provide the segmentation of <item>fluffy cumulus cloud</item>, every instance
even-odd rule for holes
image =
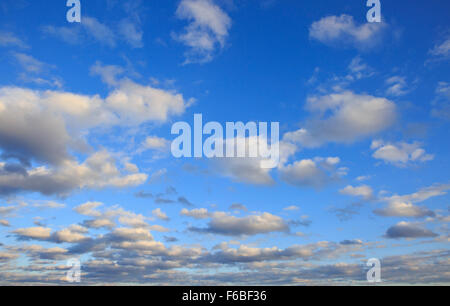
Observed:
[[[342,143],[350,143],[363,138],[374,135],[389,128],[395,121],[397,116],[396,105],[390,100],[367,95],[361,95],[348,91],[337,93],[322,96],[312,96],[308,98],[306,108],[312,114],[312,118],[304,123],[304,128],[293,132],[286,133],[283,138],[286,141],[297,143],[304,147],[312,148],[317,147],[329,142]]]
[[[256,136],[250,137],[240,137],[228,138],[224,141],[217,139],[216,146],[223,149],[223,156],[226,156],[227,148],[230,145],[235,147],[235,155],[238,152],[245,152],[244,157],[220,158],[212,158],[209,164],[212,172],[221,176],[227,177],[237,182],[258,185],[272,185],[275,183],[271,175],[272,168],[264,167],[262,163],[266,163],[275,165],[279,158],[279,162],[282,163],[285,161],[284,155],[286,155],[284,148],[285,144],[280,143],[276,140],[280,150],[277,152],[276,147],[271,144],[268,139],[261,138]],[[262,158],[264,147],[271,151],[271,158]],[[289,157],[292,152],[288,152]]]
[[[173,116],[182,114],[188,104],[180,94],[138,84],[126,79],[117,82],[105,99],[97,95],[89,96],[67,92],[47,90],[43,91],[14,87],[0,87],[0,142],[1,158],[5,161],[0,163],[0,192],[4,194],[25,191],[39,192],[45,194],[66,194],[72,190],[84,188],[122,187],[139,185],[147,180],[147,175],[140,172],[136,165],[131,169],[129,161],[120,168],[114,156],[106,150],[91,153],[81,164],[70,152],[85,153],[88,147],[87,138],[91,129],[99,127],[112,127],[117,126],[128,127],[137,126],[146,122],[164,122]],[[103,72],[106,68],[99,65],[97,68]]]
[[[374,197],[372,188],[370,186],[364,185],[356,187],[352,186],[348,186],[343,189],[340,190],[340,194],[358,197],[364,198],[362,199],[366,200],[370,200]]]
[[[438,236],[437,234],[417,224],[405,222],[401,222],[393,226],[388,229],[385,236],[386,238],[395,239],[400,239],[404,238],[408,239],[425,238],[433,238]]]
[[[342,176],[346,174],[345,168],[336,168],[340,162],[340,159],[336,157],[325,158],[317,157],[314,159],[306,159],[295,162],[291,164],[285,165],[279,168],[279,175],[282,180],[291,185],[299,187],[307,187],[320,188],[330,183],[337,181]]]
[[[231,26],[231,20],[227,13],[223,10],[211,0],[182,0],[177,8],[176,15],[179,19],[187,20],[189,23],[181,34],[174,34],[174,38],[180,41],[190,49],[186,54],[186,59],[185,63],[194,63],[196,62],[203,63],[211,61],[215,53],[219,49],[224,48]]]
[[[372,141],[371,149],[374,150],[373,157],[376,159],[382,160],[387,163],[393,164],[397,166],[405,166],[412,163],[420,163],[430,161],[434,159],[434,155],[426,153],[426,152],[421,146],[421,144],[416,142],[411,144],[403,142],[397,143],[387,143],[383,141],[379,140]]]
[[[193,210],[192,211],[184,210],[180,213],[183,215],[198,219],[211,219],[206,228],[191,227],[191,231],[218,234],[228,236],[235,236],[254,235],[275,232],[289,232],[289,227],[285,220],[280,217],[267,213],[242,217],[236,217],[224,212],[216,212],[210,213],[206,210]]]
[[[387,26],[385,23],[366,23],[358,24],[352,16],[344,14],[340,16],[331,16],[325,17],[315,22],[310,26],[309,33],[311,39],[317,40],[325,44],[335,46],[350,46],[355,47],[361,50],[366,50],[377,46],[381,41],[384,32]]]
[[[92,155],[81,164],[71,160],[66,160],[60,165],[50,168],[44,166],[30,169],[23,169],[20,171],[12,171],[8,169],[6,164],[0,164],[0,192],[4,194],[8,194],[20,192],[38,192],[47,195],[66,195],[74,190],[85,188],[94,189],[98,189],[108,187],[114,187],[121,188],[143,184],[147,179],[149,175],[142,173],[127,173],[122,171],[117,168],[114,158],[107,151],[101,151]]]
[[[450,188],[450,185],[434,185],[420,190],[412,194],[402,195],[395,195],[382,198],[381,200],[387,203],[387,206],[374,210],[375,214],[386,217],[404,217],[415,218],[434,217],[435,213],[428,208],[414,205],[423,202],[435,197],[445,195]]]

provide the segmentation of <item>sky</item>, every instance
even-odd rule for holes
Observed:
[[[82,285],[366,285],[369,258],[380,261],[382,284],[450,284],[449,214],[450,168],[449,126],[450,122],[450,4],[446,1],[381,1],[381,22],[369,23],[366,17],[369,8],[364,0],[337,1],[259,0],[185,0],[177,1],[81,0],[81,22],[68,22],[66,1],[1,0],[0,13],[0,285],[70,284],[67,274],[74,259],[80,263]],[[173,124],[182,121],[193,126],[195,114],[201,114],[205,122],[279,122],[280,163],[273,169],[262,168],[257,158],[174,158],[171,149]]]

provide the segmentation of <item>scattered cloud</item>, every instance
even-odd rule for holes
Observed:
[[[289,225],[280,217],[268,213],[264,213],[259,215],[253,215],[239,218],[223,212],[215,212],[210,215],[211,220],[206,228],[200,228],[192,227],[190,231],[218,234],[228,236],[235,236],[254,235],[273,232],[289,232]],[[204,217],[201,213],[198,215]]]
[[[429,52],[432,58],[428,61],[426,62],[433,61],[441,61],[450,59],[450,36],[446,38],[441,42],[435,45]]]
[[[387,206],[383,208],[374,210],[375,214],[386,217],[404,217],[415,218],[434,217],[435,213],[427,208],[425,207],[421,207],[414,205],[426,201],[434,197],[445,195],[450,188],[450,185],[434,185],[420,190],[412,194],[404,195],[394,195],[389,197],[385,197],[380,200],[387,203]]]
[[[381,140],[376,140],[372,142],[371,149],[374,150],[373,157],[376,159],[383,160],[384,162],[392,164],[398,166],[405,166],[411,163],[415,163],[424,162],[430,161],[434,159],[434,155],[430,154],[427,154],[425,150],[421,148],[421,144],[417,142],[410,144],[404,142],[396,143],[386,143]]]
[[[299,187],[306,187],[321,188],[330,183],[337,181],[342,175],[336,167],[340,162],[340,159],[335,157],[323,158],[317,157],[314,159],[308,159],[297,161],[292,164],[280,167],[279,172],[280,178],[285,182],[291,185]]]
[[[331,46],[344,47],[350,46],[362,50],[369,50],[376,46],[381,42],[384,32],[387,27],[387,23],[369,23],[357,24],[352,16],[344,14],[340,16],[331,16],[325,17],[320,20],[315,22],[310,26],[309,33],[311,39],[314,39]]]
[[[371,187],[366,185],[355,187],[349,185],[343,189],[342,189],[338,192],[342,193],[340,194],[363,198],[365,200],[370,200],[374,198],[373,191]]]
[[[187,46],[190,50],[185,53],[186,57],[185,64],[194,63],[205,63],[212,60],[216,52],[224,47],[231,27],[231,20],[227,13],[223,10],[211,0],[182,0],[179,5],[176,12],[176,16],[180,19],[189,21],[189,25],[185,27],[183,33],[179,34],[173,34],[173,37]]]
[[[308,148],[314,148],[330,142],[339,143],[350,143],[374,135],[387,129],[396,121],[397,113],[395,104],[387,99],[374,97],[369,95],[360,95],[349,91],[322,96],[313,96],[308,98],[306,109],[312,113],[314,118],[305,122],[305,128],[284,134],[283,140],[295,143]]]
[[[405,95],[409,93],[408,85],[406,81],[406,78],[401,76],[395,76],[388,78],[385,82],[388,87],[387,91],[386,89],[386,94],[390,96],[394,96],[397,97]]]
[[[12,32],[0,31],[0,47],[16,47],[24,49],[28,48],[27,44],[26,44]]]
[[[389,228],[386,233],[385,237],[391,239],[399,239],[404,238],[408,239],[423,238],[433,238],[438,236],[438,235],[429,230],[424,228],[419,225],[412,223],[405,222],[401,222]]]

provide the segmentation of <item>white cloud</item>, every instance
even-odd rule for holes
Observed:
[[[280,178],[289,184],[299,187],[309,187],[320,188],[330,183],[339,179],[340,175],[339,171],[336,171],[336,165],[341,162],[339,158],[315,158],[314,160],[308,159],[297,161],[292,164],[280,167],[279,169]]]
[[[211,0],[182,0],[177,9],[176,14],[179,19],[188,20],[190,24],[186,26],[183,33],[173,36],[191,49],[186,54],[186,63],[193,63],[198,62],[203,63],[212,60],[216,49],[224,47],[229,30],[231,26],[231,19],[224,11]]]
[[[395,165],[398,166],[404,166],[410,163],[425,162],[430,161],[434,159],[434,155],[429,154],[422,148],[420,143],[415,143],[409,144],[404,142],[396,143],[397,144],[390,143],[386,143],[380,140],[372,141],[371,149],[375,150],[373,157]]]
[[[96,209],[104,204],[100,202],[87,202],[85,203],[80,205],[74,208],[74,211],[82,215],[94,217],[98,217],[101,216],[101,212]]]
[[[169,219],[169,217],[159,208],[158,208],[154,210],[153,209],[152,213],[155,217],[159,219],[164,221],[168,221]]]
[[[398,76],[394,76],[389,78],[385,81],[386,85],[388,85],[389,86],[386,92],[387,95],[392,96],[397,96],[395,97],[406,95],[409,91],[409,89],[407,89],[407,85],[406,78],[404,77]]]
[[[306,121],[305,128],[285,134],[282,140],[300,144],[302,146],[310,148],[318,147],[328,142],[345,143],[351,143],[357,140],[376,134],[389,128],[396,121],[396,105],[387,99],[374,97],[369,95],[359,95],[349,91],[322,96],[313,96],[308,98],[306,109],[314,115],[313,119]]]
[[[180,215],[190,217],[197,219],[206,219],[210,217],[211,215],[208,211],[207,209],[202,208],[200,209],[192,209],[194,210],[182,209],[182,212],[181,210]]]
[[[148,178],[148,174],[138,173],[123,173],[116,166],[114,158],[106,151],[100,151],[87,158],[82,164],[69,160],[64,161],[57,167],[50,169],[44,166],[35,168],[28,170],[24,173],[18,172],[8,172],[4,173],[4,167],[0,167],[0,191],[8,193],[24,191],[33,192],[39,192],[46,195],[66,195],[75,189],[89,188],[90,189],[97,189],[111,187],[123,188],[143,184]]]
[[[408,217],[413,218],[432,217],[436,215],[427,208],[415,206],[414,204],[405,202],[395,201],[391,201],[385,208],[374,210],[375,214],[386,217]]]
[[[380,43],[384,31],[387,26],[385,23],[365,23],[358,25],[352,16],[344,14],[340,16],[331,16],[325,17],[320,20],[313,23],[310,27],[309,31],[310,37],[328,45],[339,46],[352,46],[362,50],[370,49]]]
[[[0,46],[3,47],[11,47],[28,48],[28,46],[19,38],[12,33],[10,32],[0,31]]]
[[[207,228],[190,228],[194,231],[232,236],[253,235],[275,232],[289,232],[289,227],[285,221],[280,217],[267,213],[263,213],[259,215],[253,215],[240,218],[238,217],[232,216],[224,212],[216,212],[211,214],[211,220],[209,223]]]
[[[25,239],[30,239],[45,240],[50,238],[51,234],[51,230],[50,228],[38,227],[33,227],[29,228],[21,228],[13,231],[13,233],[19,236],[20,238]]]
[[[163,138],[155,136],[148,136],[146,138],[142,144],[142,150],[167,150],[169,146],[170,142],[167,140]]]
[[[380,199],[384,202],[389,203],[386,207],[374,210],[374,213],[381,216],[390,217],[403,217],[416,218],[431,217],[435,216],[435,213],[425,207],[420,207],[413,204],[415,204],[423,202],[431,198],[444,195],[450,190],[450,185],[435,185],[430,187],[424,188],[412,194],[402,195],[395,195]]]
[[[369,200],[373,199],[373,191],[371,187],[366,185],[362,185],[364,186],[352,187],[354,186],[348,186],[341,190],[339,192],[344,195],[348,195],[356,197],[361,197],[365,200]]]

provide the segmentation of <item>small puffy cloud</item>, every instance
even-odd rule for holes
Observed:
[[[217,234],[229,236],[233,236],[254,235],[275,232],[289,232],[289,226],[282,218],[269,213],[265,213],[258,215],[254,215],[243,217],[241,218],[229,215],[223,212],[217,212],[212,214],[211,219],[207,228],[190,228],[194,231]]]
[[[87,237],[75,229],[68,228],[56,232],[51,235],[50,240],[57,243],[77,243],[87,239],[89,238]]]
[[[154,216],[159,219],[164,221],[168,221],[170,220],[168,216],[159,208],[156,209],[152,211],[153,216]]]
[[[0,164],[0,192],[7,193],[22,192],[26,191],[31,192],[39,192],[45,195],[66,195],[76,189],[86,188],[91,189],[99,189],[109,187],[123,188],[131,186],[135,186],[143,184],[148,178],[148,174],[138,173],[124,173],[117,168],[114,158],[106,151],[96,153],[91,156],[82,164],[68,160],[63,162],[61,166],[54,168],[40,167],[29,170],[24,173],[12,172],[5,171],[5,167]]]
[[[203,208],[199,209],[192,209],[194,210],[182,209],[182,212],[181,210],[180,215],[190,217],[197,219],[206,219],[210,217],[211,216],[207,209]]]
[[[329,157],[331,158],[315,158],[314,160],[308,159],[297,161],[292,164],[280,167],[279,170],[280,178],[289,184],[299,187],[309,187],[320,188],[330,183],[339,179],[340,175],[335,167],[340,162],[339,158]]]
[[[423,238],[430,238],[437,237],[438,235],[429,230],[418,225],[413,223],[401,222],[389,228],[386,233],[385,237],[391,239],[399,239],[404,238],[408,239]]]
[[[395,122],[397,116],[396,105],[388,99],[356,94],[349,91],[322,96],[313,96],[308,98],[306,109],[312,113],[314,118],[305,122],[305,127],[299,130],[285,134],[283,140],[298,144],[304,147],[310,148],[314,148],[330,142],[339,143],[350,143],[366,137],[374,135],[387,129]]]
[[[113,240],[126,241],[142,241],[146,240],[149,241],[153,241],[153,237],[149,231],[145,229],[139,228],[116,228],[111,234]]]
[[[101,212],[96,209],[104,204],[103,203],[97,202],[87,202],[85,203],[80,205],[74,208],[74,211],[82,215],[86,216],[97,217],[101,216]]]
[[[398,166],[405,166],[411,163],[425,162],[430,161],[434,159],[434,155],[428,154],[426,152],[422,147],[421,149],[421,144],[416,142],[411,144],[403,142],[397,143],[386,143],[380,140],[376,140],[372,142],[371,149],[374,150],[373,156],[375,159],[379,159],[391,164]]]
[[[445,195],[450,188],[450,185],[434,185],[420,190],[412,194],[402,195],[395,195],[381,199],[383,202],[387,202],[387,206],[383,208],[374,210],[375,214],[386,217],[404,217],[415,218],[434,217],[435,213],[425,207],[416,206],[415,204],[423,202],[435,197]]]
[[[216,51],[224,47],[231,27],[231,19],[224,11],[211,0],[182,0],[179,5],[176,12],[176,16],[180,19],[189,21],[189,25],[185,27],[184,32],[179,34],[174,34],[173,37],[191,49],[186,54],[186,64],[191,63],[203,63],[211,61]]]
[[[148,136],[142,143],[140,151],[153,150],[161,151],[165,151],[168,150],[170,143],[169,141],[163,138],[155,136]]]
[[[374,213],[380,216],[387,217],[408,217],[415,218],[430,217],[434,217],[435,213],[428,209],[424,207],[418,207],[411,203],[396,201],[391,201],[385,208],[379,209],[374,210]]]
[[[13,233],[17,235],[19,239],[27,240],[28,239],[42,240],[46,240],[50,238],[51,234],[51,230],[50,228],[38,227],[32,227],[30,228],[21,228],[13,231]]]
[[[331,16],[325,17],[320,20],[313,23],[310,27],[309,32],[310,38],[317,40],[328,45],[342,47],[350,46],[355,47],[361,50],[365,50],[370,49],[378,45],[381,41],[383,33],[387,25],[384,23],[369,23],[357,24],[352,16],[344,14],[340,16]]]
[[[0,225],[6,227],[10,227],[10,225],[9,221],[5,220],[0,220]]]
[[[261,159],[255,158],[223,158],[225,159],[213,160],[215,171],[223,176],[230,177],[233,181],[257,185],[270,185],[274,184],[274,181],[270,174],[271,169],[261,168]]]
[[[346,195],[357,197],[361,197],[365,200],[369,200],[373,199],[373,191],[371,187],[366,185],[355,187],[349,185],[343,189],[339,191],[341,194]]]

